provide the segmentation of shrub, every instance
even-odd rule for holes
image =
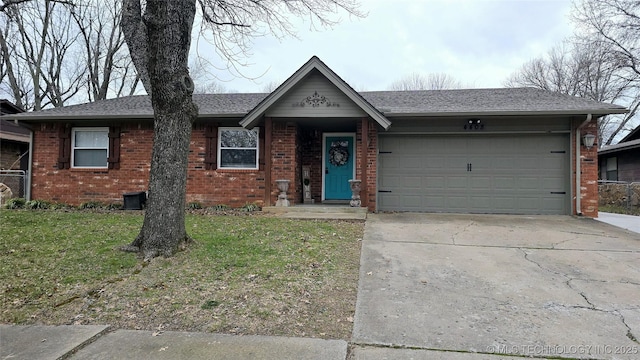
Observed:
[[[239,208],[243,211],[252,212],[256,211],[260,211],[261,209],[257,204],[253,203],[247,203],[243,207]]]
[[[225,211],[230,209],[230,207],[228,205],[224,204],[218,204],[216,205],[211,207],[211,210],[216,211]]]
[[[187,204],[187,208],[190,210],[202,209],[203,207],[203,206],[200,202],[194,201],[196,202],[191,202]]]
[[[24,208],[26,202],[24,198],[10,198],[6,203],[5,207],[8,209],[20,209]]]
[[[101,203],[97,201],[90,201],[88,202],[83,203],[77,208],[82,209],[100,209],[105,207],[104,204]]]
[[[52,204],[50,202],[43,200],[30,200],[25,203],[25,208],[30,209],[47,209],[51,208]]]

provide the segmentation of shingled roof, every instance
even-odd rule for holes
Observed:
[[[609,104],[533,88],[498,88],[492,89],[439,90],[411,91],[390,91],[360,92],[361,96],[387,117],[425,116],[502,115],[571,115],[589,114],[597,115],[626,113],[627,109],[619,105]],[[153,118],[153,111],[149,96],[141,95],[99,101],[95,102],[5,116],[5,118],[23,121],[57,120],[128,119]],[[200,118],[223,117],[242,117],[247,114],[269,95],[268,93],[227,93],[223,94],[194,94],[194,101],[198,105]]]

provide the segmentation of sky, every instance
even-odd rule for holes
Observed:
[[[574,29],[569,17],[572,0],[360,0],[361,10],[369,14],[364,18],[350,18],[344,14],[340,16],[342,21],[331,29],[309,30],[309,24],[296,20],[297,38],[291,37],[279,40],[272,36],[255,38],[251,46],[251,54],[243,60],[248,65],[238,67],[238,71],[229,71],[217,57],[209,44],[201,38],[191,50],[220,68],[209,71],[228,92],[263,92],[266,85],[271,82],[281,83],[315,54],[357,91],[387,90],[391,83],[411,73],[445,73],[460,81],[467,88],[487,88],[502,87],[506,78],[532,58],[539,57],[571,35]]]

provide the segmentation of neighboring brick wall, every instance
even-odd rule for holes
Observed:
[[[28,149],[28,145],[21,144],[13,141],[5,140],[0,140],[0,169],[7,170],[20,170],[20,163],[19,159],[22,154],[25,147]]]
[[[597,143],[590,150],[581,145],[580,158],[581,175],[580,180],[581,207],[577,211],[588,217],[598,217],[598,172]],[[575,139],[575,128],[581,124],[583,120],[578,119],[574,123],[574,127],[571,134],[572,152],[573,153],[571,166],[573,175],[571,187],[575,188],[576,181],[575,178],[576,171],[575,146],[577,140],[581,143],[581,139]],[[595,118],[580,130],[582,135],[589,132],[595,135],[597,139],[598,133],[597,121]],[[576,202],[574,198],[573,203],[575,208]]]
[[[32,198],[47,200],[75,205],[90,201],[113,203],[122,202],[122,195],[127,192],[146,191],[148,186],[151,152],[153,138],[152,123],[130,123],[122,127],[121,140],[120,169],[101,170],[71,169],[58,170],[57,165],[59,143],[57,127],[53,124],[40,124],[34,133],[34,152],[32,182]],[[264,199],[264,170],[204,170],[204,152],[205,140],[203,127],[197,126],[193,130],[189,156],[187,190],[187,202],[198,201],[207,206],[222,204],[236,207],[255,202],[262,206]]]

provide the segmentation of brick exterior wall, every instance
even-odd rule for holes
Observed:
[[[322,132],[314,129],[301,129],[300,145],[302,152],[302,166],[310,166],[310,181],[311,197],[316,201],[314,202],[319,203],[322,195],[322,173],[323,169],[322,162]]]
[[[368,210],[373,212],[376,211],[377,188],[377,160],[378,152],[377,141],[378,137],[377,135],[378,129],[376,123],[370,119],[367,119],[368,125],[368,132],[365,137],[368,142],[366,159],[367,163],[366,168],[366,174],[362,175],[362,159],[364,158],[362,154],[362,143],[363,139],[362,134],[362,124],[360,121],[357,126],[356,143],[357,151],[356,178],[362,180],[363,197],[362,200],[363,204],[367,204]]]
[[[576,129],[585,119],[577,119],[574,123],[573,130],[571,134],[572,152],[572,158],[571,165],[573,174],[571,188],[573,188],[575,195],[576,177],[576,158],[575,145],[577,140],[581,144],[580,151],[580,198],[580,209],[576,209],[576,201],[574,197],[573,201],[574,215],[580,213],[585,216],[594,217],[598,217],[598,204],[599,200],[598,189],[598,171],[597,142],[590,150],[582,145],[581,139],[576,139]],[[597,119],[594,118],[586,125],[581,130],[581,136],[589,132],[593,134],[598,138],[598,132]]]
[[[277,190],[276,181],[281,179],[290,180],[288,194],[288,198],[291,204],[300,203],[302,198],[301,179],[301,156],[298,148],[299,134],[299,128],[297,124],[283,121],[274,120],[272,126],[271,163],[271,203],[275,205],[279,191]]]
[[[34,133],[34,154],[32,174],[32,198],[65,203],[75,205],[90,201],[98,201],[108,203],[121,203],[125,192],[147,191],[153,135],[152,124],[148,123],[132,123],[122,126],[120,137],[121,142],[120,169],[58,169],[59,140],[58,129],[54,124],[40,124]],[[203,126],[195,126],[192,135],[189,157],[187,189],[187,202],[198,201],[207,206],[222,204],[237,207],[250,203],[262,204],[264,200],[264,170],[205,170],[204,161],[205,138]]]

